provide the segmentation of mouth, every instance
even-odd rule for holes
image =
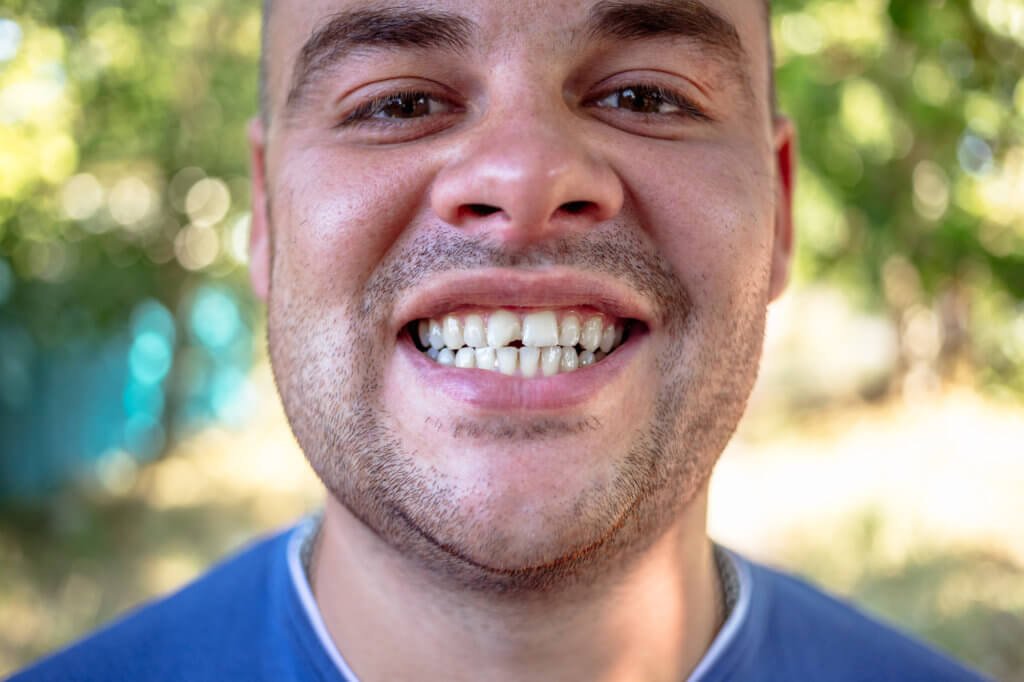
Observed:
[[[541,379],[574,372],[602,363],[642,329],[643,325],[639,320],[612,316],[588,306],[575,306],[568,308],[461,308],[438,316],[413,320],[406,327],[406,332],[418,351],[438,365],[461,370],[480,370],[523,379]]]

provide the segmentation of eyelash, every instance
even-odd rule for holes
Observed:
[[[412,116],[408,118],[394,117],[376,117],[389,105],[400,102],[414,100],[425,100],[429,103],[444,101],[451,109],[442,113],[451,113],[459,110],[450,101],[424,90],[405,90],[386,94],[372,99],[358,106],[343,118],[338,127],[365,125],[403,125],[406,121],[425,118],[425,116]],[[627,112],[649,118],[664,116],[679,116],[692,120],[703,122],[709,122],[713,120],[711,116],[689,98],[682,94],[653,84],[633,83],[610,90],[599,96],[589,100],[587,106],[606,109],[617,109],[616,107],[602,106],[597,103],[617,94],[621,94],[631,90],[644,96],[657,98],[662,103],[678,108],[679,112],[665,113]],[[428,111],[427,115],[440,115]]]

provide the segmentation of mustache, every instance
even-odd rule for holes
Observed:
[[[364,285],[357,314],[364,319],[389,313],[404,294],[433,277],[447,273],[486,268],[511,268],[534,269],[557,266],[606,275],[622,281],[653,304],[658,315],[670,324],[682,322],[690,308],[690,296],[683,282],[667,259],[633,230],[601,227],[573,236],[538,243],[525,248],[510,249],[487,238],[448,232],[427,232],[396,244]]]

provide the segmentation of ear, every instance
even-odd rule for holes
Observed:
[[[250,263],[249,270],[251,284],[256,294],[261,300],[266,301],[269,295],[272,251],[268,210],[265,153],[265,133],[262,121],[257,117],[250,121],[248,129],[248,138],[251,162],[251,184],[252,218],[249,249]]]
[[[779,116],[774,120],[774,140],[773,147],[775,158],[777,178],[776,185],[776,206],[770,289],[771,300],[776,300],[785,289],[789,277],[794,246],[793,206],[796,165],[796,134],[793,124],[789,119]]]

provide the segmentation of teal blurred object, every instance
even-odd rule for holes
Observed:
[[[137,304],[126,327],[101,338],[73,338],[55,347],[42,347],[15,319],[0,317],[0,474],[0,501],[28,501],[46,496],[73,479],[93,477],[108,460],[129,458],[141,464],[161,455],[170,439],[214,421],[238,424],[245,419],[247,374],[253,360],[251,330],[230,290],[205,284],[190,298],[181,335],[175,318],[165,306],[151,298]]]

